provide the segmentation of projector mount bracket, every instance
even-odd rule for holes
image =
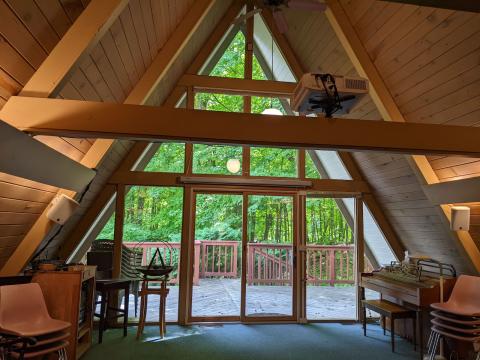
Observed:
[[[344,101],[351,100],[356,97],[353,95],[340,96],[337,89],[334,76],[330,74],[316,74],[315,77],[318,87],[322,87],[325,91],[325,97],[322,98],[310,100],[311,110],[321,109],[325,113],[325,118],[331,118],[334,113],[342,109],[341,103]]]

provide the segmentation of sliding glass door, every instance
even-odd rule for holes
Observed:
[[[294,223],[294,195],[270,193],[235,192],[226,190],[220,191],[193,190],[192,219],[194,226],[190,242],[192,274],[190,281],[191,301],[190,321],[256,321],[293,319],[295,274],[294,263],[294,247],[296,227]]]
[[[336,320],[355,319],[357,303],[355,281],[355,259],[354,230],[353,198],[337,198],[314,197],[306,198],[305,209],[305,243],[305,274],[306,320]]]
[[[241,308],[241,271],[243,222],[242,218],[243,204],[243,198],[241,194],[223,193],[206,193],[196,192],[194,203],[194,244],[191,316],[193,321],[212,320],[239,320]]]
[[[248,218],[247,227],[246,265],[246,274],[245,313],[247,318],[293,318],[294,280],[294,242],[295,236],[293,196],[269,195],[261,195],[248,195],[248,201],[247,214]]]

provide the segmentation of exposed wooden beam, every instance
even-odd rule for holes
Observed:
[[[476,12],[476,13],[480,12],[480,2],[476,0],[381,0],[388,2],[394,2],[402,4],[409,4],[418,6],[422,6],[453,10],[462,11]]]
[[[333,119],[236,113],[230,113],[145,106],[72,100],[12,97],[0,113],[1,119],[26,132],[37,135],[53,135],[71,137],[131,139],[182,140],[180,141],[288,147],[297,148],[392,152],[410,154],[452,154],[465,156],[480,157],[480,128],[473,128],[428,124],[370,121],[351,119]]]
[[[6,173],[35,181],[54,186],[70,190],[81,191],[88,185],[95,175],[95,171],[73,160],[48,146],[0,120],[0,171]]]
[[[116,184],[148,186],[182,186],[186,184],[196,183],[200,184],[219,185],[257,186],[264,187],[274,186],[279,187],[297,187],[306,189],[309,191],[339,193],[346,194],[350,193],[352,194],[369,193],[370,189],[367,183],[363,181],[349,180],[319,179],[309,179],[306,181],[294,180],[287,178],[245,177],[241,176],[217,175],[197,175],[186,177],[182,174],[168,173],[160,173],[136,171],[120,171],[111,176],[108,183],[112,184]]]
[[[295,89],[296,83],[265,80],[237,79],[233,78],[227,78],[186,74],[180,80],[178,85],[187,87],[192,86],[196,92],[200,92],[219,93],[239,95],[250,96],[276,97],[289,98],[292,96]]]
[[[327,0],[328,7],[325,13],[331,25],[353,64],[359,75],[369,79],[370,87],[370,94],[382,117],[387,121],[400,122],[404,123],[407,122],[394,100],[380,74],[368,54],[343,8],[338,0]],[[422,183],[431,184],[440,182],[438,178],[425,156],[419,155],[415,155],[411,157],[412,168]],[[480,271],[480,250],[476,245],[469,233],[463,231],[456,233],[456,238],[461,244],[472,264],[479,273]],[[442,206],[445,222],[449,223],[449,213],[447,207]],[[428,136],[426,138],[430,139],[432,137]]]
[[[480,177],[471,178],[451,181],[427,185],[423,185],[424,192],[432,203],[436,205],[462,203],[480,202]]]
[[[128,0],[92,0],[86,8],[69,29],[42,64],[27,83],[20,93],[21,96],[45,97],[51,96],[55,96],[67,79],[75,64],[96,45],[124,8],[128,4]]]
[[[192,6],[162,49],[159,52],[151,65],[127,98],[126,102],[142,104],[147,100],[152,90],[173,62],[165,59],[176,58],[181,49],[183,49],[188,40],[210,9],[215,0],[197,0]],[[42,241],[52,228],[52,224],[45,215],[45,211],[34,224],[0,272],[1,276],[14,275],[21,271],[27,264],[31,257]],[[95,167],[98,165],[113,143],[112,139],[98,139],[85,155],[81,162],[84,166]],[[52,83],[56,84],[57,80],[53,74],[51,74],[52,78],[43,80],[48,84]],[[75,196],[75,192],[64,192],[70,196]],[[96,2],[103,2],[103,0],[96,0]],[[180,32],[182,36],[178,35]]]

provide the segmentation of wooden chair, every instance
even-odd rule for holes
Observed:
[[[101,294],[101,300],[95,302],[95,306],[101,304],[100,313],[95,313],[95,316],[99,317],[99,335],[98,342],[102,344],[103,337],[103,333],[108,327],[108,323],[110,319],[115,319],[123,316],[123,337],[127,336],[128,316],[128,304],[130,284],[130,280],[98,280],[96,283],[96,291]],[[125,301],[124,308],[114,307],[109,304],[110,297],[111,293],[115,294],[120,290],[124,290],[125,296]],[[114,315],[109,315],[109,312],[114,312]]]
[[[142,276],[136,269],[142,265],[143,249],[137,249],[133,250],[122,245],[122,265],[120,278],[131,280],[130,293],[134,295],[134,314],[137,318],[140,281]],[[113,240],[106,240],[100,239],[93,241],[91,251],[87,255],[87,265],[97,265],[97,279],[111,279],[113,271],[113,252],[114,244]]]
[[[386,317],[390,318],[391,328],[391,342],[392,352],[396,351],[395,350],[394,335],[395,337],[395,320],[400,319],[411,318],[413,321],[413,335],[414,349],[416,349],[416,313],[397,304],[390,302],[386,300],[362,300],[363,322],[363,326],[364,336],[366,336],[366,309],[369,309],[380,314],[382,317]],[[385,325],[383,325],[384,335],[385,333]]]
[[[146,321],[148,301],[148,295],[160,295],[159,308],[159,323],[160,337],[163,338],[165,334],[166,330],[166,299],[170,290],[167,287],[168,280],[168,276],[164,276],[164,277],[153,279],[144,278],[142,281],[142,286],[140,294],[141,298],[140,317],[138,326],[137,331],[137,341],[143,333],[144,328]],[[160,282],[160,288],[155,288],[149,287],[149,282],[156,283]]]

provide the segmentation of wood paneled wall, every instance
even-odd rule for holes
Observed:
[[[297,55],[304,69],[309,72],[320,72],[344,75],[359,76],[324,14],[320,12],[316,12],[284,10],[289,26],[289,30],[286,35],[291,46]],[[368,120],[379,120],[381,117],[377,109],[370,96],[366,96],[358,103],[346,117],[363,119]]]
[[[407,120],[413,122],[445,124],[465,126],[478,126],[480,119],[480,14],[474,13],[397,4],[382,1],[362,0],[340,0],[375,65],[381,74],[397,104]],[[480,175],[480,159],[456,157],[428,157],[438,177],[443,181]]]
[[[471,269],[465,264],[463,251],[450,235],[449,226],[442,221],[439,207],[432,205],[425,195],[418,180],[405,156],[390,154],[354,153],[354,157],[371,187],[376,198],[381,204],[384,212],[395,231],[411,254],[417,254],[426,255],[448,263],[453,263],[458,271],[469,273]]]
[[[70,75],[69,80],[59,92],[58,98],[98,101],[123,102],[188,10],[194,0],[131,0],[128,5],[90,53],[80,61]],[[0,107],[12,96],[19,92],[89,2],[85,0],[0,0],[0,103]],[[58,189],[0,173],[0,268],[56,193]],[[44,136],[40,136],[36,138],[75,160],[81,160],[95,139],[74,139]],[[102,162],[102,166],[112,172],[118,156],[111,156],[110,161]],[[116,145],[117,152],[122,153],[122,147],[129,147],[127,142],[125,146]],[[94,184],[102,184],[101,174]],[[92,185],[91,193],[98,189]],[[78,215],[84,210],[80,208]]]
[[[0,8],[0,109],[11,96],[17,95],[83,10],[86,4],[79,0],[26,0],[22,1],[8,0],[1,0]],[[0,265],[1,267],[56,193],[58,189],[52,187],[6,174],[0,172]],[[81,159],[91,144],[89,140],[85,140],[39,137],[38,139],[45,142],[65,154],[77,160]]]

